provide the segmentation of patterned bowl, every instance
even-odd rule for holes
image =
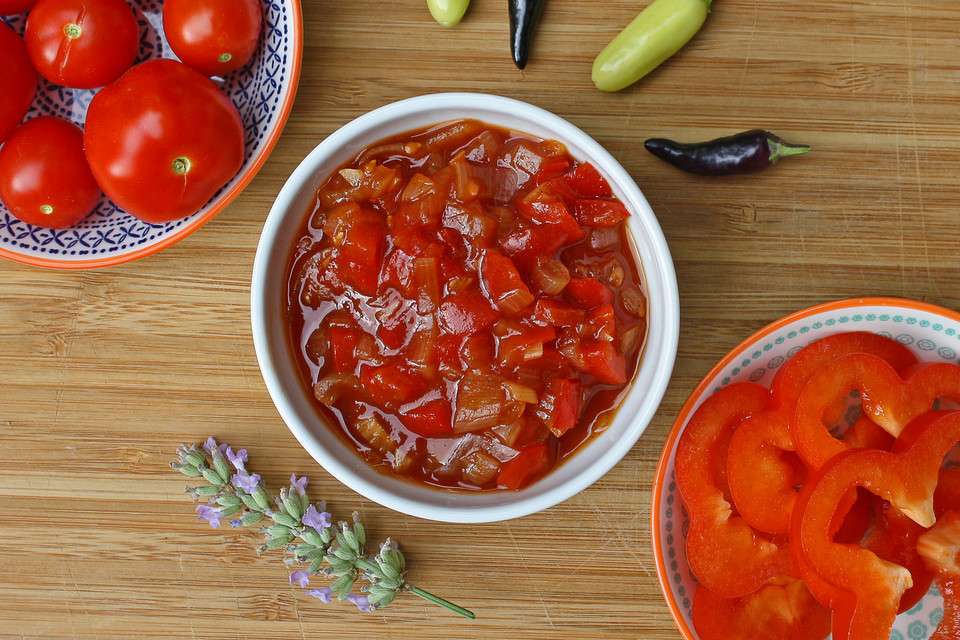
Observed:
[[[927,303],[891,298],[862,298],[827,303],[797,312],[768,325],[742,342],[719,361],[696,387],[682,408],[667,438],[657,469],[652,499],[652,533],[657,574],[662,591],[679,630],[687,640],[700,640],[692,624],[692,601],[697,582],[687,563],[685,548],[688,520],[675,481],[675,456],[679,437],[693,413],[705,399],[724,386],[737,381],[751,381],[768,386],[777,370],[793,353],[814,340],[833,334],[848,331],[869,331],[891,337],[910,348],[921,361],[960,363],[960,313]],[[892,640],[924,640],[932,634],[943,614],[942,599],[934,587],[915,607],[898,616],[891,636]]]
[[[148,224],[120,209],[104,196],[91,215],[76,225],[65,229],[48,229],[27,224],[16,218],[0,202],[0,256],[24,263],[53,268],[92,268],[119,264],[147,256],[175,243],[199,228],[227,206],[252,179],[264,162],[279,137],[292,105],[299,77],[302,45],[302,22],[299,0],[266,0],[263,5],[263,30],[259,48],[251,62],[243,68],[213,80],[237,106],[244,124],[246,140],[244,161],[238,173],[197,212],[183,219],[161,224]],[[88,106],[96,90],[66,89],[39,77],[38,91],[27,116],[54,115],[68,119],[82,126]],[[162,0],[131,0],[141,31],[141,44],[136,63],[160,57],[175,58],[163,34],[161,16]],[[25,14],[1,18],[22,36],[27,20]]]

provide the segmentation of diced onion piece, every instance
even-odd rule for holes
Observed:
[[[644,335],[644,327],[641,325],[635,325],[624,331],[619,340],[619,344],[620,352],[624,354],[630,353],[636,346],[642,342]]]
[[[309,359],[315,364],[319,364],[320,360],[328,354],[330,350],[330,342],[329,333],[326,327],[322,325],[312,333],[308,339],[304,350]]]
[[[389,432],[378,417],[374,416],[372,417],[360,420],[356,424],[356,429],[359,436],[372,447],[382,452],[392,451],[396,448],[396,444],[391,437]]]
[[[364,175],[361,170],[354,168],[344,168],[339,171],[339,173],[348,183],[354,187],[358,187],[362,182]]]
[[[595,228],[590,231],[588,239],[588,243],[591,249],[597,250],[607,248],[616,244],[619,240],[618,230],[614,227],[604,227],[600,228]]]
[[[538,290],[547,295],[558,295],[565,289],[571,278],[569,271],[565,265],[555,258],[543,256],[538,256],[535,268],[531,272],[531,278],[533,283]]]
[[[612,258],[604,264],[603,273],[603,280],[615,287],[621,286],[625,278],[625,271],[622,265],[616,258]]]
[[[555,157],[565,155],[567,154],[567,150],[564,144],[555,140],[547,140],[540,143],[540,148],[543,154],[547,157]]]
[[[512,399],[521,403],[534,404],[538,403],[538,397],[535,389],[521,384],[509,381],[505,381],[503,385]],[[542,353],[542,344],[541,346],[541,355]]]
[[[627,312],[637,317],[642,318],[646,316],[646,300],[642,293],[636,285],[630,285],[621,292],[621,303]]]
[[[404,446],[399,448],[395,451],[392,466],[394,472],[402,473],[407,471],[422,457],[419,451],[413,446]]]
[[[333,405],[339,398],[342,394],[348,390],[355,390],[359,388],[360,382],[356,376],[338,373],[331,373],[317,381],[314,387],[314,394],[318,401],[326,405]]]
[[[535,297],[529,290],[516,289],[504,295],[500,299],[496,301],[497,306],[506,313],[511,314],[515,314],[520,312],[525,309],[534,301]]]
[[[418,311],[422,314],[433,313],[439,304],[442,294],[439,278],[439,266],[437,257],[422,257],[414,259],[413,268],[414,278],[419,290],[418,305]]]
[[[500,414],[504,401],[504,392],[499,380],[494,376],[470,372],[460,381],[457,395],[456,408],[453,429],[455,433],[463,433],[488,428],[498,423]]]
[[[362,332],[356,348],[356,355],[358,360],[368,364],[377,366],[383,364],[385,361],[381,353],[374,336],[366,332]]]
[[[461,477],[467,482],[479,486],[487,484],[493,480],[499,472],[500,466],[500,461],[488,453],[480,449],[474,449],[463,458],[460,469]]]
[[[516,420],[494,426],[491,430],[502,442],[508,446],[512,447],[516,444],[525,427],[523,420],[518,419]]]
[[[513,160],[512,164],[517,168],[522,170],[532,176],[537,174],[543,161],[543,157],[536,150],[521,142],[515,148],[513,152]]]
[[[448,293],[459,293],[469,288],[474,284],[475,280],[474,276],[455,276],[448,281],[446,287]]]

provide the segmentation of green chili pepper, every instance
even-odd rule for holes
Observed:
[[[648,6],[604,48],[594,61],[592,76],[594,84],[600,89],[606,91],[617,91],[636,82],[674,54],[694,36],[704,23],[712,0],[656,0]]]
[[[469,0],[427,0],[427,5],[431,14],[439,24],[449,27],[458,24],[467,10],[469,4]]]

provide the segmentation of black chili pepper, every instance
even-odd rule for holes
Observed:
[[[643,145],[652,154],[685,171],[702,175],[731,175],[757,171],[772,165],[783,157],[805,153],[810,150],[810,146],[789,144],[770,132],[757,129],[700,143],[685,144],[662,138],[647,139]]]
[[[515,64],[521,70],[525,68],[529,55],[533,32],[546,0],[508,0],[510,17],[511,49]]]

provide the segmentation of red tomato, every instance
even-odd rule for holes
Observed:
[[[185,63],[208,76],[221,75],[246,65],[252,58],[256,50],[260,35],[262,20],[259,0],[164,0],[162,14],[164,33],[173,52]]]
[[[150,223],[166,222],[184,217],[197,211],[241,168],[244,151],[244,134],[242,121],[236,107],[207,77],[179,62],[169,59],[155,59],[135,66],[118,80],[99,91],[91,100],[86,117],[84,145],[93,174],[108,197],[131,214]]]
[[[0,15],[11,15],[25,13],[31,9],[36,4],[37,0],[0,0]]]
[[[52,82],[68,87],[86,89],[101,87],[117,79],[133,64],[139,48],[140,34],[135,14],[125,0],[40,0],[28,15],[25,37],[30,58],[39,73]]]
[[[37,75],[29,58],[24,40],[5,23],[0,22],[0,94],[0,143],[22,122],[32,102],[36,91]]]
[[[52,228],[62,228],[72,226],[87,216],[95,208],[101,193],[86,162],[83,150],[83,134],[78,126],[66,120],[51,116],[41,116],[26,121],[14,131],[0,150],[0,199],[17,218],[34,225]]]

